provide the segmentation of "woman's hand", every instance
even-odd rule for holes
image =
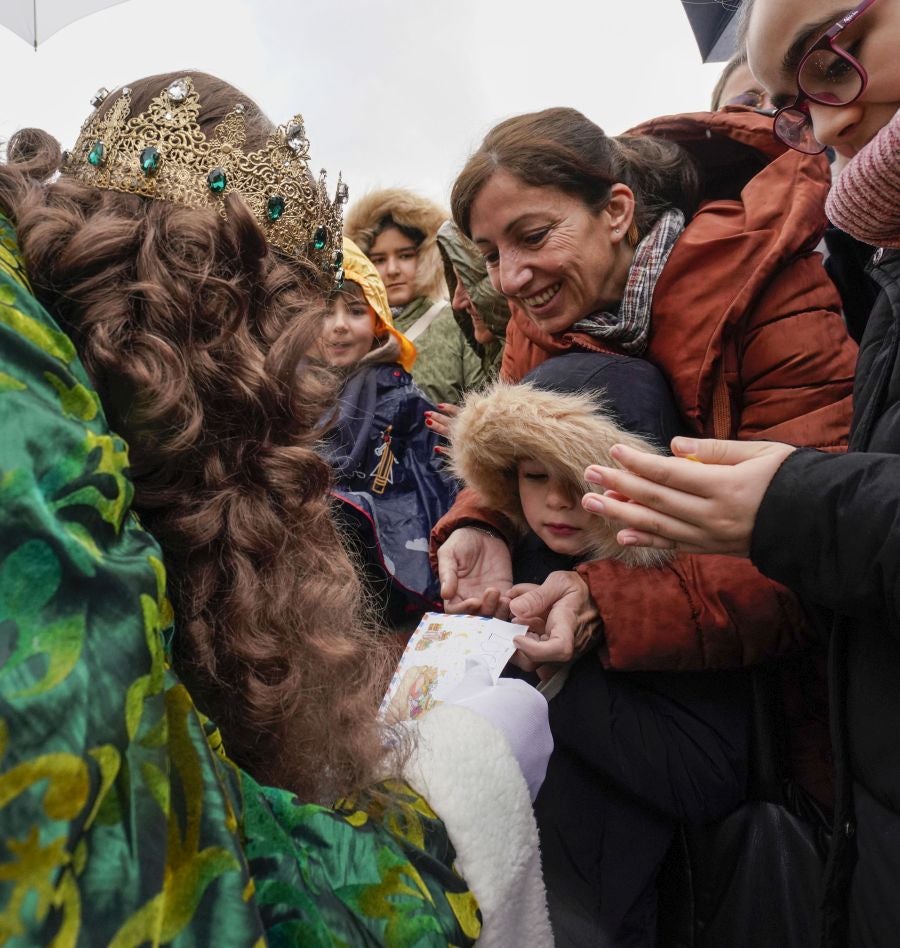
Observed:
[[[508,591],[512,585],[512,563],[509,547],[504,540],[479,528],[462,527],[455,530],[440,547],[437,554],[441,594],[446,612],[508,618]]]
[[[617,538],[619,543],[698,553],[713,553],[748,556],[757,512],[774,474],[795,448],[781,443],[686,439],[677,437],[671,442],[675,457],[667,458],[616,445],[610,453],[625,470],[598,466],[586,468],[586,480],[604,489],[604,493],[587,493],[582,500],[584,508],[624,525]]]
[[[559,571],[550,574],[542,585],[520,584],[508,590],[511,620],[529,626],[529,633],[513,639],[519,650],[510,661],[527,671],[535,671],[544,680],[556,671],[556,665],[570,661],[585,650],[601,629],[600,613],[590,595],[588,586],[577,572]]]
[[[436,407],[437,410],[425,412],[426,425],[439,435],[445,438],[449,438],[449,429],[451,420],[457,416],[461,411],[460,407],[452,404],[444,403],[439,403]]]

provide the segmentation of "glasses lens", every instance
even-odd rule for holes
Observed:
[[[813,51],[804,61],[798,76],[798,84],[805,95],[822,104],[835,106],[849,103],[859,95],[863,86],[863,77],[851,60],[831,49],[821,49]]]
[[[815,138],[810,118],[807,113],[798,109],[785,109],[777,114],[774,121],[774,131],[777,138],[793,149],[809,154],[817,154],[823,151],[825,147]]]

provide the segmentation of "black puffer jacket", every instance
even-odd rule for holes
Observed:
[[[875,252],[871,275],[882,288],[863,336],[856,376],[850,453],[841,457],[800,450],[786,460],[766,494],[754,529],[752,557],[759,568],[808,600],[833,610],[836,616],[830,648],[833,741],[838,770],[834,843],[827,881],[825,936],[828,945],[896,946],[900,929],[900,707],[900,250]],[[790,543],[785,541],[785,523],[792,524]]]

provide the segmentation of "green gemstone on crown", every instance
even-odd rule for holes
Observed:
[[[284,212],[286,203],[284,197],[276,194],[269,197],[267,202],[266,211],[267,216],[270,221],[274,222],[280,219]]]
[[[99,140],[95,141],[88,154],[87,158],[89,163],[96,167],[102,165],[105,159],[105,146],[103,142]]]
[[[148,146],[141,151],[139,159],[141,169],[145,176],[149,176],[155,172],[159,166],[161,159],[161,154],[158,148],[154,146]]]
[[[328,229],[323,225],[318,227],[314,234],[313,241],[313,246],[315,250],[320,251],[326,247],[329,235]]]
[[[342,250],[336,250],[333,255],[332,261],[332,265],[334,269],[338,269],[342,267],[344,259],[344,255]]]
[[[209,189],[214,193],[218,194],[223,192],[227,185],[227,176],[222,168],[216,167],[211,170],[207,176],[207,181]]]

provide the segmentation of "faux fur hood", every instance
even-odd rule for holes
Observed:
[[[448,212],[432,201],[405,189],[391,188],[370,192],[353,203],[345,215],[344,234],[357,244],[365,254],[369,252],[386,218],[401,226],[415,228],[426,235],[418,251],[416,278],[417,296],[436,300],[449,298],[441,258],[436,242],[436,235],[440,226],[449,216]]]
[[[469,487],[476,489],[484,505],[505,515],[524,532],[528,529],[519,500],[517,469],[519,460],[535,459],[551,468],[579,494],[592,489],[584,479],[584,468],[593,463],[617,466],[608,453],[617,442],[657,454],[660,449],[618,427],[602,409],[602,400],[596,396],[545,391],[529,383],[511,384],[500,382],[482,393],[470,393],[450,429],[452,471]],[[615,538],[618,527],[600,516],[592,516],[589,534],[592,546],[585,559],[616,559],[633,566],[659,565],[670,558],[666,552],[619,545]]]

